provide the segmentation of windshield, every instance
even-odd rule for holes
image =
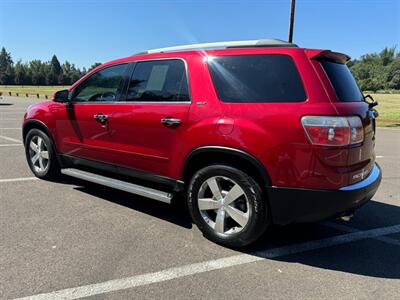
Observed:
[[[356,82],[347,65],[333,62],[329,61],[321,61],[321,64],[329,78],[330,81],[335,91],[339,101],[348,102],[363,101],[363,96]]]

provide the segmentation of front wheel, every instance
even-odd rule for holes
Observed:
[[[269,223],[266,201],[263,197],[263,193],[257,182],[245,173],[238,169],[224,165],[212,165],[204,168],[195,173],[190,182],[188,189],[188,205],[192,218],[205,237],[217,243],[230,247],[241,247],[249,244],[254,241],[264,233]]]
[[[36,177],[43,179],[55,179],[59,175],[60,169],[55,153],[53,144],[50,138],[42,131],[38,129],[31,129],[28,133],[25,140],[25,151],[27,160],[30,168]]]

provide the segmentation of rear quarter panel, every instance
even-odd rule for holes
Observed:
[[[272,180],[272,185],[309,188],[335,188],[348,184],[348,175],[340,171],[347,162],[347,152],[343,149],[335,149],[312,146],[306,136],[301,124],[301,117],[305,115],[338,115],[330,99],[315,70],[303,49],[291,49],[237,49],[229,51],[229,55],[254,54],[286,54],[292,57],[301,75],[308,99],[304,102],[290,103],[226,103],[219,100],[213,85],[205,59],[198,60],[196,67],[197,75],[202,74],[203,78],[198,82],[193,82],[193,101],[189,116],[190,125],[185,135],[185,145],[182,152],[184,158],[194,149],[204,146],[221,146],[235,148],[246,152],[256,157],[265,167]],[[226,55],[227,51],[223,52],[217,51],[207,51],[207,55]],[[177,177],[182,168],[181,162],[177,162]],[[193,69],[193,64],[188,66]],[[200,90],[202,95],[197,94]]]

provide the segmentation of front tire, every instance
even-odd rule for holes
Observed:
[[[28,133],[25,140],[25,152],[29,167],[36,177],[43,179],[50,180],[54,179],[60,174],[60,169],[52,141],[48,135],[42,131],[38,129],[31,129]]]
[[[247,174],[236,168],[224,165],[212,165],[204,168],[195,173],[190,182],[188,189],[188,204],[189,210],[194,221],[205,237],[217,243],[230,247],[243,247],[253,242],[263,234],[267,228],[269,223],[266,201],[263,197],[262,190],[256,181]]]

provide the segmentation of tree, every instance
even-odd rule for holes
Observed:
[[[50,63],[53,71],[54,71],[55,75],[57,76],[61,74],[62,69],[59,61],[56,56],[57,55],[53,55],[53,56]]]
[[[70,62],[66,60],[62,66],[62,84],[65,85],[70,85],[71,83],[70,77],[72,73],[72,66]]]
[[[51,65],[48,72],[46,72],[46,84],[49,85],[56,85],[58,82],[58,77],[53,67]]]
[[[97,67],[101,65],[101,63],[97,62],[93,64],[92,64],[90,68],[89,67],[88,72]]]
[[[9,54],[3,46],[0,52],[0,71],[5,71],[8,66],[13,64],[13,62],[10,53]]]
[[[80,70],[80,69],[75,67],[75,65],[70,63],[69,61],[65,61],[65,62],[62,66],[63,80],[63,84],[67,85],[71,85],[72,84],[80,78],[83,74]]]
[[[14,83],[18,85],[22,85],[26,84],[27,73],[25,67],[22,63],[20,59],[16,64],[14,70]]]
[[[393,89],[400,89],[400,53],[398,53],[396,58],[393,61],[389,67],[388,76],[388,88]]]
[[[0,84],[9,84],[13,83],[13,72],[14,74],[13,67],[13,62],[10,53],[9,54],[3,46],[0,52]]]
[[[392,48],[385,47],[379,54],[380,59],[381,59],[383,67],[388,65],[395,59],[396,53],[395,47],[390,47]]]
[[[392,89],[398,89],[400,88],[399,84],[400,70],[399,54],[394,47],[389,48],[385,47],[381,52],[368,54],[364,55],[358,60],[353,61],[349,66],[359,85],[361,90],[368,91],[372,91]]]
[[[37,85],[44,85],[45,83],[45,75],[44,71],[43,62],[39,60],[32,60],[29,64],[31,72],[31,74],[32,84]]]
[[[14,84],[14,69],[12,65],[8,65],[4,74],[3,79],[3,84],[7,85]]]
[[[70,84],[72,84],[76,82],[83,74],[81,72],[78,68],[76,68],[74,64],[71,64],[71,72],[69,77],[70,79]]]

